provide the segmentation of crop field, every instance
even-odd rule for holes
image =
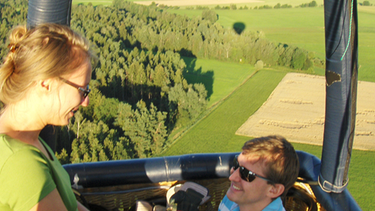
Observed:
[[[236,131],[236,135],[252,137],[257,137],[266,136],[270,134],[283,134],[289,141],[294,142],[319,145],[323,145],[325,112],[325,92],[326,84],[325,77],[313,75],[297,73],[288,73],[278,85],[264,104]],[[375,130],[374,126],[375,120],[375,98],[371,97],[375,95],[375,83],[369,82],[359,81],[357,93],[356,122],[354,134],[354,138],[353,149],[370,150],[375,151],[375,145],[374,138]]]

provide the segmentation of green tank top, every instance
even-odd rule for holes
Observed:
[[[58,191],[68,211],[77,211],[77,201],[71,187],[70,179],[68,174],[57,159],[48,145],[42,139],[41,142],[47,150],[52,160],[46,157],[40,150],[33,146],[12,138],[4,134],[0,134],[0,207],[0,211],[7,211],[16,210],[18,211],[29,210],[56,188]]]

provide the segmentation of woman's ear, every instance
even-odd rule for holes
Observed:
[[[284,185],[282,184],[272,184],[268,192],[268,196],[273,199],[278,197],[283,194],[283,193],[285,189]]]
[[[39,87],[42,91],[47,91],[47,92],[51,91],[53,83],[53,80],[51,79],[45,79],[47,80],[43,80],[38,83]]]

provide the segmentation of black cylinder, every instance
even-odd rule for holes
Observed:
[[[109,161],[86,163],[64,165],[64,167],[70,176],[72,185],[87,187],[98,187],[119,185],[139,183],[155,183],[165,181],[203,179],[224,178],[229,176],[230,168],[233,158],[237,153],[219,153],[217,154],[194,154],[178,156],[161,157],[142,159],[136,159],[113,161]]]
[[[72,0],[29,0],[28,7],[27,24],[27,28],[31,28],[41,23],[55,23],[70,26],[71,12],[71,8]]]

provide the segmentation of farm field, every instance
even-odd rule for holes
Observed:
[[[278,85],[267,100],[247,121],[242,124],[240,128],[236,131],[236,135],[255,137],[266,136],[270,134],[283,134],[289,141],[294,142],[318,145],[322,145],[324,136],[325,104],[325,77],[298,73],[288,73]],[[375,151],[375,142],[373,141],[375,132],[374,124],[375,120],[375,108],[374,110],[375,99],[370,96],[375,96],[375,83],[360,81],[358,85],[357,105],[356,126],[354,137],[353,149],[368,150]]]

